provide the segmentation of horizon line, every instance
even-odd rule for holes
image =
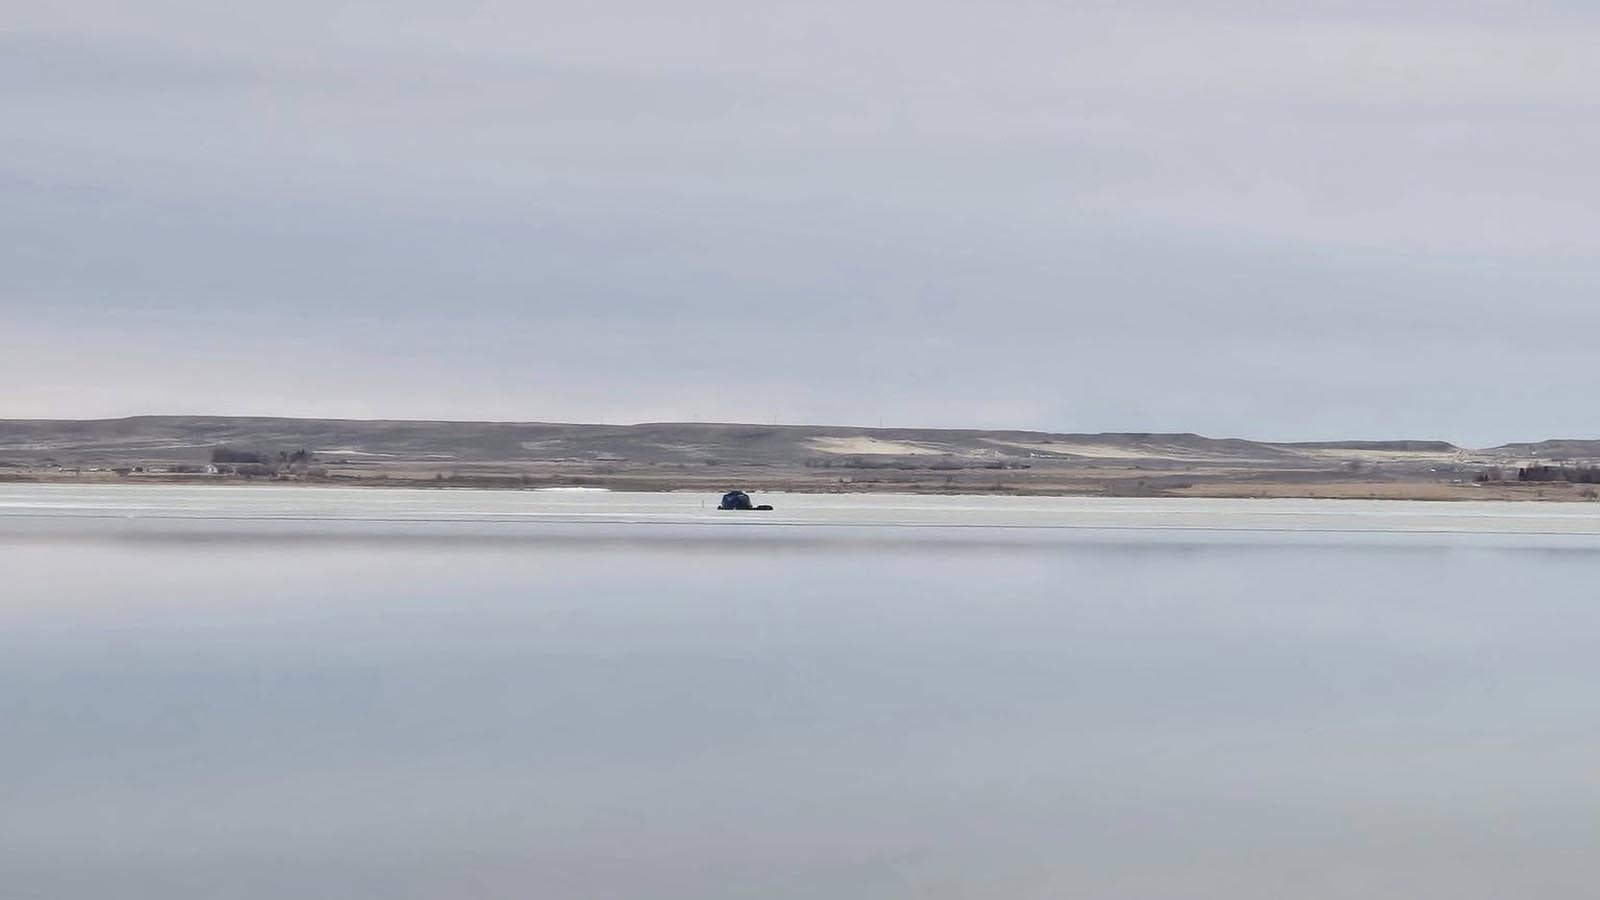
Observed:
[[[1132,437],[1195,438],[1212,441],[1238,441],[1266,445],[1326,445],[1415,443],[1440,444],[1463,450],[1495,449],[1522,444],[1530,445],[1564,442],[1600,442],[1600,438],[1569,437],[1514,440],[1485,446],[1469,446],[1438,438],[1414,438],[1265,439],[1234,436],[1219,437],[1196,431],[1103,430],[1099,431],[1053,431],[1039,428],[901,425],[865,425],[842,423],[808,423],[707,420],[655,420],[624,422],[594,422],[529,419],[466,419],[196,413],[141,413],[128,415],[79,418],[32,417],[0,417],[0,423],[94,424],[153,419],[194,419],[263,420],[295,422],[402,423],[408,424],[538,426],[602,428],[627,428],[659,426],[779,428],[790,429],[847,429],[861,431],[892,432],[915,431],[1023,433],[1068,437]]]

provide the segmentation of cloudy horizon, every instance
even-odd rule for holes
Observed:
[[[1415,438],[1475,445],[1593,436],[1591,365],[1600,317],[1593,295],[1600,248],[1600,12],[1572,2],[1270,2],[818,3],[795,9],[703,0],[680,4],[356,3],[84,2],[8,9],[0,22],[1,248],[0,418],[82,418],[181,413],[517,421],[723,421],[1193,433],[1279,440]]]

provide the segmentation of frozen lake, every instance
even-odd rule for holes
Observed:
[[[157,519],[167,521],[230,519],[303,522],[553,524],[578,523],[738,526],[767,525],[872,528],[910,527],[1084,529],[1136,529],[1304,532],[1600,535],[1600,504],[1577,503],[1338,501],[1285,499],[1144,499],[1051,497],[761,494],[757,500],[775,505],[775,511],[736,514],[717,511],[715,494],[625,493],[585,490],[501,491],[258,486],[58,485],[0,484],[0,519],[43,518]]]
[[[278,487],[0,486],[0,894],[22,898],[754,898],[1587,898],[1600,875],[1600,701],[1600,505],[766,496],[774,513],[717,513],[702,495],[352,490]]]

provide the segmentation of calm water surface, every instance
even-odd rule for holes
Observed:
[[[0,895],[9,898],[887,898],[1590,898],[1600,874],[1600,520],[1587,506],[783,497],[771,518],[717,516],[696,496],[0,486]]]

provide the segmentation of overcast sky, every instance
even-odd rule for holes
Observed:
[[[1349,0],[1120,0],[957,3],[934,0],[463,2],[0,0],[0,416],[69,418],[157,412],[585,421],[718,420],[1196,432],[1266,438],[1435,437],[1470,443],[1600,434],[1600,6],[1588,0]]]

